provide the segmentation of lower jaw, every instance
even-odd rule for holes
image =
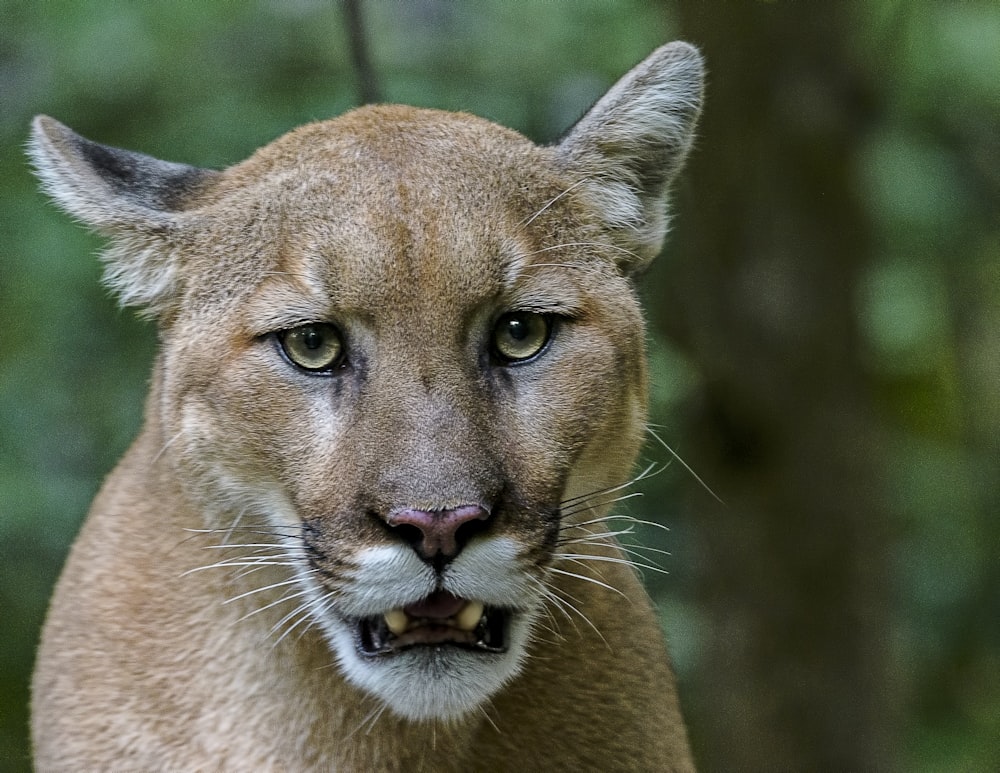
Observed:
[[[415,645],[385,655],[360,657],[355,660],[355,667],[349,668],[347,676],[354,685],[378,700],[399,718],[415,722],[438,721],[453,722],[474,716],[518,674],[521,665],[520,648],[515,646],[503,653],[490,653],[450,644],[435,645]]]

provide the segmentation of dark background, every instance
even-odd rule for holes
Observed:
[[[636,537],[673,553],[660,561],[669,575],[646,574],[672,644],[696,754],[703,770],[986,771],[1000,769],[1000,102],[1000,7],[990,1],[875,0],[853,3],[582,0],[567,2],[411,0],[363,5],[376,92],[386,101],[468,110],[550,142],[623,72],[662,42],[681,37],[702,46],[709,68],[708,100],[697,149],[675,193],[675,226],[666,250],[645,281],[657,431],[726,504],[721,506],[679,462],[642,485],[645,497],[626,503],[629,513],[669,526]],[[225,167],[299,123],[339,114],[362,99],[343,6],[334,0],[121,2],[106,0],[0,1],[0,769],[26,770],[28,681],[47,598],[89,501],[137,429],[156,335],[153,327],[118,309],[99,285],[98,240],[73,225],[37,193],[22,151],[31,115],[48,112],[93,139],[196,165]],[[665,464],[673,455],[651,440],[644,457]]]

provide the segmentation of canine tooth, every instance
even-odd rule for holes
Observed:
[[[462,608],[456,616],[455,621],[458,628],[465,631],[471,631],[475,629],[479,623],[484,613],[484,605],[480,602],[474,601],[470,601]]]
[[[409,618],[403,610],[398,608],[390,610],[383,615],[388,628],[395,635],[399,635],[405,632],[408,626]]]

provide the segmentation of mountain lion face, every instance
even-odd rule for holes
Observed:
[[[520,672],[536,638],[548,636],[551,616],[579,614],[558,580],[618,554],[604,524],[613,489],[627,481],[643,434],[646,399],[644,330],[631,279],[661,247],[667,186],[686,155],[700,100],[700,59],[681,45],[633,71],[556,146],[541,147],[512,132],[471,116],[397,107],[369,107],[294,131],[224,173],[198,170],[90,143],[48,118],[37,121],[35,159],[49,189],[68,210],[113,237],[108,279],[127,303],[140,304],[159,320],[162,344],[148,417],[163,428],[161,457],[202,519],[191,540],[204,547],[191,570],[232,573],[235,600],[279,618],[270,631],[275,639],[319,627],[345,677],[407,719],[450,718],[473,712]]]
[[[617,250],[606,241],[567,175],[555,165],[552,153],[478,119],[394,108],[369,108],[335,122],[306,128],[277,142],[241,167],[234,184],[219,183],[185,239],[184,254],[202,256],[165,335],[161,410],[173,441],[166,450],[211,518],[205,527],[267,535],[261,554],[233,548],[232,557],[264,556],[290,564],[301,594],[291,605],[324,630],[347,676],[409,717],[465,713],[517,673],[555,571],[573,571],[572,542],[588,530],[570,528],[573,518],[594,519],[584,502],[626,479],[642,432],[645,397],[643,325]]]

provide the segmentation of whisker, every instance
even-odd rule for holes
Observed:
[[[570,560],[581,565],[585,565],[590,561],[613,563],[630,567],[634,569],[646,569],[664,574],[670,574],[666,570],[651,564],[625,558],[610,556],[605,556],[594,554],[581,554],[557,553],[555,557],[565,560]]]
[[[270,270],[261,272],[262,275],[267,276],[289,276],[298,279],[304,280],[309,278],[307,274],[300,273],[289,271]]]
[[[299,619],[289,626],[285,630],[271,646],[275,647],[305,621],[309,624],[299,632],[301,637],[313,624],[316,619],[322,617],[336,602],[336,594],[331,590],[319,599],[308,599],[306,603],[301,605],[286,616],[272,627],[271,632],[275,632],[298,613]]]
[[[543,581],[533,576],[529,576],[527,579],[537,590],[540,596],[544,599],[551,595],[551,591]],[[558,627],[557,621],[554,616],[552,611],[549,606],[543,603],[540,606],[541,611],[546,615],[552,627],[546,629],[561,638],[563,637],[554,630]]]
[[[727,505],[688,464],[679,456],[677,452],[658,435],[651,425],[647,425],[646,430],[678,463],[682,465],[687,472],[700,484],[702,488],[720,504]]]
[[[590,526],[608,523],[615,519],[624,518],[629,517],[612,513],[609,514],[591,519],[586,521],[561,524],[560,531],[567,531],[575,529],[579,529],[588,533],[594,533],[585,528]]]
[[[561,509],[561,515],[565,518],[587,510],[597,509],[615,504],[630,499],[644,496],[644,492],[634,492],[623,495],[604,500],[593,502],[585,502],[569,508],[565,508]]]
[[[368,727],[365,731],[365,735],[369,734],[387,708],[387,704],[382,703],[378,703],[361,721],[356,727],[347,734],[345,740],[349,740],[363,728]]]
[[[583,536],[569,537],[563,533],[557,540],[557,547],[564,547],[576,544],[593,545],[599,545],[616,547],[620,547],[622,543],[618,538],[635,534],[633,527],[625,529],[612,531],[603,531],[599,532],[588,529],[583,530]]]
[[[517,257],[529,257],[533,255],[569,247],[594,247],[605,248],[619,251],[624,253],[637,260],[641,260],[641,257],[634,252],[618,245],[587,241],[581,242],[568,242],[551,245],[529,252],[521,254]],[[588,266],[571,264],[566,266],[576,268],[593,270]]]
[[[232,574],[232,578],[235,580],[241,580],[248,577],[268,567],[260,565],[244,568]]]
[[[540,581],[535,580],[535,584],[539,593],[544,601],[548,602],[565,617],[568,622],[579,632],[575,621],[570,613],[571,611],[580,614],[579,610],[569,602],[562,599],[556,594],[554,589],[548,587]],[[550,619],[555,627],[558,628],[558,624],[551,609],[548,605],[543,605]],[[556,635],[563,639],[561,634],[557,633]],[[574,598],[573,601],[579,601]]]
[[[563,640],[564,638],[558,631],[558,623],[550,606],[550,605],[542,603],[540,606],[550,625],[543,627],[548,631],[558,638],[559,640]],[[544,600],[550,593],[543,585],[542,594]]]
[[[381,704],[374,713],[369,715],[370,719],[364,735],[369,735],[381,719],[388,707],[388,704]]]
[[[489,714],[484,706],[480,705],[478,708],[479,712],[485,719],[491,727],[495,730],[498,735],[502,735],[500,729],[492,718]]]
[[[585,177],[567,188],[550,200],[529,218],[518,224],[524,226],[529,225],[538,217],[561,198],[569,193],[576,188],[590,180],[590,177]]]
[[[549,567],[549,571],[583,581],[592,583],[615,593],[627,599],[627,596],[622,591],[607,583],[592,577],[590,577],[554,567]]]
[[[185,571],[179,576],[183,577],[206,570],[213,569],[235,567],[253,567],[276,566],[286,566],[290,567],[299,566],[298,562],[292,561],[283,561],[271,560],[279,557],[277,556],[269,557],[229,559],[214,563],[193,568]]]
[[[274,527],[257,525],[247,526],[230,527],[225,529],[196,529],[186,528],[182,530],[193,536],[206,535],[212,536],[221,535],[225,538],[235,533],[255,535],[289,540],[301,539],[301,531],[286,533]],[[220,546],[228,546],[224,543],[216,543]]]
[[[323,617],[337,604],[337,596],[334,591],[330,591],[327,595],[326,600],[314,608],[313,612],[309,615],[305,626],[299,630],[299,634],[295,639],[301,639],[309,631],[318,626],[318,620]]]
[[[566,641],[566,636],[555,630],[551,622],[544,623],[539,621],[532,633],[532,641],[545,643],[557,647],[565,646]],[[528,659],[549,662],[555,658],[542,656],[536,651],[530,651],[525,653],[525,658]]]
[[[250,554],[231,556],[189,571],[198,571],[208,568],[220,568],[228,566],[263,565],[272,565],[271,562],[279,562],[279,565],[294,565],[295,561],[300,561],[304,558],[304,554],[291,554],[284,551],[268,552],[257,550]]]
[[[628,488],[645,479],[659,474],[663,469],[655,470],[658,464],[654,462],[649,464],[644,470],[624,483],[618,484],[567,499],[560,503],[562,507],[572,506],[578,502],[613,493]]]
[[[236,622],[242,622],[260,613],[286,602],[306,594],[308,591],[303,589],[296,593],[285,593],[278,599],[266,605],[255,608],[239,618]]]
[[[227,545],[210,545],[202,546],[200,550],[222,550],[231,551],[244,548],[253,549],[238,558],[275,558],[285,556],[303,559],[307,557],[306,549],[298,547],[289,547],[281,543],[239,543]]]
[[[184,434],[184,430],[180,430],[166,441],[161,447],[153,458],[151,464],[155,464],[171,445],[179,439]]]
[[[643,554],[647,552],[657,553],[668,557],[672,557],[672,553],[662,549],[644,545],[628,544],[623,544],[619,542],[601,541],[605,535],[601,535],[593,535],[598,539],[590,540],[583,538],[568,540],[559,544],[558,547],[567,547],[573,545],[580,545],[590,547],[612,547],[630,555],[634,555],[644,560],[652,560]],[[607,536],[615,536],[612,532]]]
[[[242,526],[235,529],[184,529],[190,536],[186,537],[185,542],[201,537],[222,537],[221,541],[202,545],[198,547],[218,549],[223,548],[256,547],[269,546],[279,548],[301,541],[301,534],[287,534],[271,529],[265,529],[257,527]],[[270,542],[228,542],[236,534],[242,536],[259,537],[271,540]]]
[[[233,533],[238,527],[248,508],[244,507],[237,515],[223,537],[222,543],[224,544],[228,543]]]
[[[582,635],[571,613],[572,612],[590,627],[601,640],[608,646],[607,640],[589,617],[575,605],[581,602],[566,591],[562,591],[555,587],[545,587],[543,596],[556,605],[573,627],[578,635]],[[564,597],[569,597],[571,601]]]
[[[253,562],[248,566],[244,567],[233,575],[235,579],[240,579],[248,576],[262,569],[272,566],[287,566],[291,568],[301,567],[307,556],[287,553],[282,553],[277,555],[262,555],[257,557],[253,557]],[[271,559],[281,559],[284,558],[290,559],[286,562],[273,563]]]
[[[230,550],[246,548],[268,549],[267,548],[285,549],[285,543],[281,542],[262,542],[260,543],[245,543],[227,544],[223,543],[200,546],[204,550]]]
[[[316,602],[314,598],[306,598],[306,600],[298,605],[273,625],[268,633],[274,635],[291,621],[297,617],[299,618],[292,624],[287,627],[272,643],[272,648],[277,647],[284,638],[299,624],[310,616],[310,612]]]
[[[253,589],[227,599],[222,603],[227,605],[242,599],[264,592],[278,588],[298,584],[297,578],[293,578]]]
[[[561,527],[564,530],[620,520],[625,521],[633,525],[642,525],[657,528],[669,532],[670,528],[663,524],[652,521],[640,519],[630,515],[610,513],[609,514],[589,521],[577,523],[566,524]]]

